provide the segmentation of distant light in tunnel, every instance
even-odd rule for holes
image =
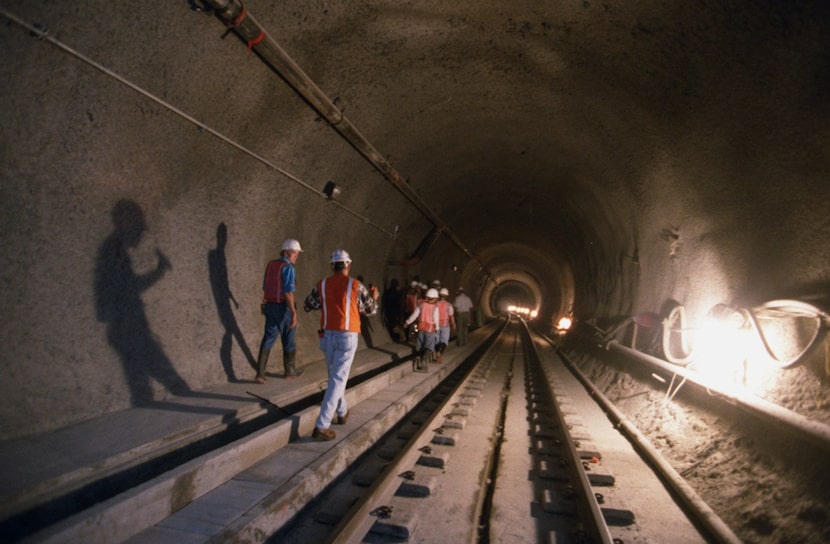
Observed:
[[[563,316],[559,321],[556,326],[557,330],[562,331],[566,331],[570,329],[572,325],[572,319],[567,316]]]
[[[538,310],[531,310],[530,308],[513,305],[508,305],[507,310],[509,313],[526,316],[531,319],[535,318],[538,314]]]

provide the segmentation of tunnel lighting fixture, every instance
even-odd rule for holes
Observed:
[[[775,386],[776,370],[790,368],[800,363],[830,323],[830,316],[812,305],[793,300],[774,300],[752,308],[737,309],[724,304],[717,304],[711,308],[699,326],[687,328],[682,319],[680,328],[674,328],[674,311],[664,323],[664,354],[671,363],[687,366],[699,375],[702,381],[721,390],[740,388],[753,392],[759,392]],[[679,359],[672,355],[675,333],[679,333],[685,355]],[[686,343],[694,346],[686,352]],[[694,334],[692,340],[687,339],[690,332]]]
[[[747,383],[746,365],[749,337],[745,318],[740,311],[719,304],[710,309],[697,331],[694,346],[694,360],[692,367],[701,377],[705,383],[722,390],[730,390],[738,385]]]
[[[563,334],[571,328],[572,324],[572,319],[567,316],[563,316],[558,322],[556,327],[558,334]]]
[[[332,181],[328,181],[324,187],[323,192],[328,200],[335,200],[340,195],[341,189],[339,185]]]

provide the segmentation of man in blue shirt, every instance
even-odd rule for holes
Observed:
[[[288,239],[283,242],[280,258],[270,261],[267,266],[263,282],[263,300],[262,307],[265,318],[265,329],[259,352],[257,372],[255,382],[265,384],[265,372],[270,352],[278,336],[280,336],[283,348],[284,378],[292,378],[300,375],[304,372],[295,368],[295,356],[296,352],[295,335],[297,320],[297,314],[295,300],[295,264],[299,254],[302,250],[298,241],[294,239]]]

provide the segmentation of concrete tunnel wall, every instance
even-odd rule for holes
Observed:
[[[327,270],[328,254],[338,246],[351,251],[355,273],[375,282],[442,279],[451,289],[463,284],[490,316],[502,282],[520,282],[539,299],[544,328],[570,310],[580,319],[611,326],[637,311],[659,311],[669,299],[684,303],[693,317],[719,302],[746,305],[787,295],[827,305],[830,173],[830,10],[822,2],[702,4],[475,2],[247,2],[247,8],[466,245],[468,255],[443,234],[418,261],[405,264],[434,226],[234,35],[215,16],[191,10],[202,2],[63,2],[4,0],[0,37],[5,55],[0,99],[2,176],[2,381],[0,439],[46,431],[166,396],[177,385],[197,390],[231,379],[248,379],[261,336],[260,289],[264,267],[286,237],[299,238],[305,250],[298,263],[298,292],[302,297]],[[266,160],[258,160],[12,21],[11,16],[43,26],[56,39]],[[298,363],[318,359],[317,314],[300,314]],[[329,179],[342,186],[341,209],[318,194]]]

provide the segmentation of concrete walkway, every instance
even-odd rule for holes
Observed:
[[[109,414],[56,431],[0,443],[0,527],[6,532],[23,524],[43,524],[40,514],[32,517],[32,509],[62,500],[73,494],[90,493],[88,489],[102,478],[132,470],[164,455],[173,455],[183,447],[235,429],[254,419],[272,414],[277,410],[249,393],[253,393],[282,407],[322,392],[326,386],[325,360],[321,359],[304,366],[304,376],[290,380],[274,377],[262,386],[250,380],[223,384],[183,396],[172,396],[162,401]],[[388,344],[358,351],[351,373],[353,377],[394,362],[411,354],[410,345]],[[274,365],[273,370],[281,370],[281,365]]]

